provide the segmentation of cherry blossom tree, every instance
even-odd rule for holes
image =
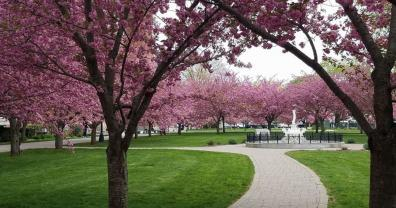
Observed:
[[[229,13],[231,17],[239,23],[240,27],[233,27],[235,36],[244,37],[252,41],[252,45],[268,48],[276,45],[293,54],[311,68],[321,77],[331,90],[342,102],[346,106],[353,116],[368,135],[371,154],[370,197],[370,207],[392,207],[396,202],[396,186],[389,187],[389,184],[396,184],[396,157],[394,153],[396,149],[396,139],[392,99],[392,92],[395,88],[391,81],[392,70],[395,64],[396,56],[396,4],[392,1],[368,1],[336,0],[339,11],[329,14],[324,11],[326,4],[332,4],[327,1],[288,1],[266,0],[247,0],[241,1],[211,0],[210,2]],[[361,62],[365,62],[371,69],[370,76],[373,83],[373,106],[375,117],[375,127],[371,126],[364,113],[353,99],[340,88],[319,62],[318,53],[313,40],[315,36],[321,38],[324,43],[324,52],[331,55],[331,51],[345,59],[354,57]],[[295,37],[297,32],[304,34],[312,51],[312,56],[301,50],[305,43],[296,43]]]
[[[249,105],[248,109],[248,116],[256,123],[262,124],[266,122],[269,130],[271,130],[271,126],[274,121],[282,114],[287,110],[290,103],[289,95],[282,86],[282,83],[275,81],[271,81],[263,79],[255,83],[250,83],[250,86],[245,87],[245,89],[249,89],[250,93],[248,92],[242,93],[249,96],[251,98],[245,100],[246,104]]]
[[[289,84],[287,91],[290,93],[290,97],[292,101],[292,105],[297,109],[299,113],[309,121],[313,118],[317,133],[320,126],[322,133],[324,130],[324,123],[325,119],[329,119],[334,118],[335,114],[343,115],[344,109],[345,109],[343,105],[339,100],[330,90],[326,84],[317,76],[311,75],[299,78],[299,82]]]
[[[185,1],[170,2],[166,1],[93,1],[89,0],[79,1],[10,1],[2,0],[0,4],[2,13],[2,47],[6,47],[12,62],[23,63],[28,68],[32,66],[41,70],[69,77],[94,87],[100,102],[104,119],[109,133],[109,144],[107,150],[109,197],[109,207],[127,207],[127,151],[139,121],[148,107],[159,83],[167,77],[176,81],[180,72],[192,65],[205,62],[226,55],[231,63],[238,64],[235,57],[242,51],[235,46],[237,42],[230,38],[221,19],[224,13],[216,7],[209,4],[199,6]],[[223,42],[229,43],[225,49]],[[33,60],[26,63],[26,59]]]
[[[210,76],[204,76],[198,79],[192,79],[188,80],[191,93],[190,95],[194,100],[192,107],[194,114],[193,116],[194,120],[209,121],[213,122],[216,126],[217,133],[220,133],[220,122],[223,122],[223,133],[225,133],[225,121],[232,123],[236,120],[239,113],[238,108],[238,90],[240,87],[240,82],[235,74],[230,72],[226,72],[224,73],[217,73]]]

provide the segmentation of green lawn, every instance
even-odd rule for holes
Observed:
[[[169,150],[130,150],[128,154],[129,182],[129,203],[132,208],[184,208],[197,207],[214,208],[227,207],[240,197],[248,188],[251,182],[254,171],[252,163],[246,156],[234,154],[191,151]],[[105,154],[105,150],[85,150],[77,149],[74,154],[67,150],[62,151],[50,150],[34,150],[24,151],[22,156],[13,159],[6,154],[0,154],[0,207],[5,208],[18,207],[41,208],[52,207],[50,208],[77,207],[86,208],[107,207],[107,178]]]
[[[216,145],[224,144],[228,144],[229,139],[233,139],[237,141],[237,143],[242,143],[246,138],[246,132],[236,132],[222,133],[218,134],[214,132],[196,132],[194,133],[182,133],[182,135],[173,134],[162,135],[164,136],[158,135],[153,135],[152,137],[144,136],[132,140],[131,147],[178,147],[185,146],[183,147],[202,146],[207,146],[209,141],[213,141]],[[94,146],[107,146],[107,142],[102,143],[98,143]],[[77,146],[93,146],[88,143],[84,143],[82,144],[77,144]]]
[[[329,200],[329,208],[361,208],[368,207],[369,187],[369,151],[296,151],[287,153],[287,154],[310,168],[319,175],[322,182],[325,186],[330,197]]]

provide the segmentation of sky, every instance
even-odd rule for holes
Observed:
[[[291,53],[283,53],[280,47],[276,46],[271,49],[265,49],[258,47],[249,49],[242,54],[239,58],[242,61],[246,63],[251,63],[252,68],[240,68],[232,67],[233,70],[238,73],[238,75],[242,77],[247,77],[254,78],[258,76],[261,76],[267,79],[272,79],[286,81],[290,81],[295,76],[301,75],[304,73],[313,73],[313,70],[297,58]],[[307,41],[304,41],[304,37],[301,33],[297,35],[297,40],[303,41],[306,45],[304,49],[302,49],[305,53],[311,57],[312,52]],[[318,51],[319,62],[321,61],[322,53],[322,44],[318,37],[315,39],[315,45]]]
[[[280,47],[276,46],[271,49],[255,48],[248,49],[239,57],[241,61],[252,63],[252,68],[248,69],[245,69],[230,67],[242,77],[247,76],[253,78],[260,76],[269,79],[274,79],[278,80],[289,81],[296,75],[301,75],[304,73],[313,73],[313,70],[293,55],[290,53],[283,53]],[[339,6],[334,0],[329,0],[321,6],[325,12],[329,14],[336,12]],[[312,57],[312,51],[306,38],[302,33],[296,34],[297,46],[300,41],[305,42],[305,47],[301,50],[311,57]],[[322,59],[322,41],[317,37],[313,37],[318,54],[319,62],[320,63]]]

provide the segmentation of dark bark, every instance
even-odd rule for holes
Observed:
[[[321,132],[325,132],[324,121],[324,119],[323,118],[319,118],[320,128],[321,128]]]
[[[319,131],[319,123],[318,118],[315,118],[315,133],[318,133]]]
[[[85,121],[83,125],[84,126],[83,131],[83,137],[86,137],[87,136],[88,126],[88,125]]]
[[[396,137],[394,133],[386,135],[377,134],[369,136],[371,156],[370,179],[370,208],[380,208],[384,207],[395,208],[396,206]]]
[[[335,114],[334,124],[334,128],[338,128],[339,126],[339,122],[340,124],[341,117],[339,113],[335,113],[334,116]]]
[[[109,186],[108,195],[108,208],[127,208],[128,204],[128,181],[127,158],[127,148],[122,148],[121,139],[121,133],[112,134],[109,130],[109,145],[106,152],[107,154],[108,178],[108,188]]]
[[[220,132],[220,118],[217,118],[216,125],[216,131],[218,135]]]
[[[18,119],[14,118],[10,118],[9,120],[10,124],[10,135],[9,133],[10,139],[10,152],[11,156],[19,156],[21,151],[20,151],[19,132],[20,128]]]
[[[92,123],[90,127],[91,127],[91,145],[92,145],[96,144],[97,140],[96,141],[97,133],[97,128],[99,124],[100,123]]]
[[[271,128],[273,120],[268,118],[266,118],[268,129],[271,133],[272,126]]]
[[[176,124],[178,125],[178,132],[177,130],[178,135],[181,135],[182,125],[181,123]]]
[[[63,148],[63,144],[64,134],[63,136],[65,125],[66,127],[66,123],[63,121],[59,120],[57,123],[57,132],[55,134],[55,149],[61,149]]]
[[[152,136],[152,132],[151,132],[153,127],[151,126],[153,126],[152,122],[148,122],[148,136],[151,137]]]
[[[138,131],[136,130],[134,134],[134,138],[137,139],[138,139]]]
[[[222,130],[224,134],[226,132],[225,127],[225,118],[226,117],[222,116]]]
[[[29,124],[25,121],[23,122],[22,123],[21,133],[20,138],[20,143],[25,142],[26,140],[26,134],[27,124]]]
[[[62,149],[63,147],[63,135],[58,133],[56,133],[55,136],[55,149]]]

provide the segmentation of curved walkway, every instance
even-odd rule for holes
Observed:
[[[295,160],[285,155],[286,152],[291,150],[277,149],[247,148],[242,145],[224,145],[226,146],[204,147],[178,148],[177,149],[199,150],[208,151],[237,153],[249,156],[255,167],[255,174],[250,188],[240,199],[233,204],[230,208],[289,208],[293,207],[298,208],[326,208],[328,199],[326,190],[319,178],[313,171],[299,163]]]
[[[38,142],[32,142],[22,143],[20,147],[22,149],[20,150],[30,149],[34,149],[51,148],[55,148],[55,141],[40,141]],[[78,139],[71,139],[72,143],[74,144],[81,143],[90,142],[90,138],[80,138]],[[3,144],[5,145],[0,145],[0,152],[9,152],[10,150],[10,144]],[[65,145],[65,140],[64,143]]]
[[[328,199],[325,188],[316,174],[308,168],[289,157],[284,154],[291,150],[279,149],[247,148],[243,145],[223,145],[225,146],[203,147],[157,148],[160,149],[174,149],[195,150],[221,152],[225,152],[243,154],[249,156],[253,163],[255,168],[255,174],[250,188],[242,197],[229,207],[231,208],[319,208],[326,208]],[[54,148],[54,141],[27,143],[22,145],[22,149],[49,148]],[[0,152],[9,152],[9,145],[0,145]],[[90,139],[81,139],[72,141],[75,143],[85,142]],[[143,149],[158,149],[156,148],[140,148]],[[87,149],[93,147],[86,147]]]

